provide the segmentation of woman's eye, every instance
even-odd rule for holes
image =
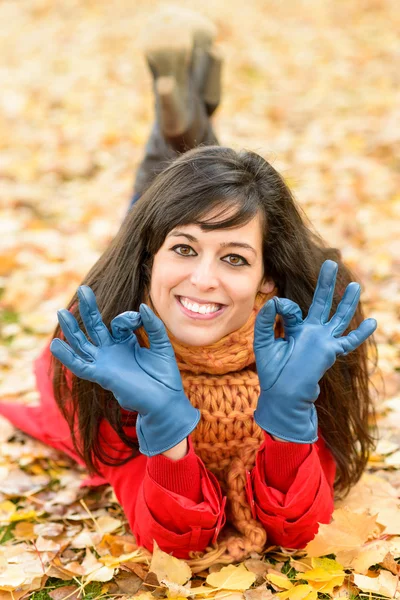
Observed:
[[[223,258],[224,262],[227,262],[230,266],[237,267],[242,266],[249,265],[248,261],[244,258],[238,255],[233,254]],[[190,254],[190,251],[194,251],[190,246],[186,245],[177,245],[170,249],[175,252],[181,256],[193,256],[193,254]],[[233,261],[229,261],[225,260],[226,258],[233,259]]]
[[[185,245],[177,245],[172,248],[173,251],[175,251],[178,249],[184,249],[185,251],[186,252],[178,252],[176,253],[183,256],[187,256],[191,255],[187,252],[186,251],[189,250],[189,251],[193,249],[189,246]]]
[[[249,263],[242,257],[238,255],[229,255],[228,259],[229,258],[231,258],[235,259],[235,262],[231,262],[227,263],[230,264],[233,266],[239,266],[248,265]],[[240,262],[236,262],[237,260],[242,261]]]

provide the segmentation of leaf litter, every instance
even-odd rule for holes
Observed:
[[[271,0],[250,0],[245,11],[240,0],[232,0],[228,17],[224,0],[188,4],[212,18],[219,28],[218,43],[225,57],[223,101],[214,121],[222,144],[251,148],[261,153],[282,172],[313,225],[336,248],[363,283],[365,312],[378,320],[379,369],[372,375],[380,438],[363,477],[344,500],[337,501],[331,524],[321,525],[317,535],[301,552],[273,546],[239,564],[225,566],[217,562],[204,571],[193,573],[188,562],[167,555],[155,544],[153,553],[138,547],[110,486],[81,487],[87,473],[72,460],[13,429],[3,418],[0,422],[0,600],[18,600],[30,596],[36,600],[113,597],[224,598],[231,600],[269,600],[273,596],[291,600],[314,600],[318,598],[399,598],[400,528],[399,492],[400,486],[400,292],[399,288],[400,148],[397,33],[400,27],[400,14],[395,0],[351,0],[346,3],[276,3]],[[2,92],[0,104],[0,398],[32,405],[39,400],[31,365],[56,326],[56,311],[65,304],[117,231],[129,204],[135,170],[140,162],[153,115],[151,83],[137,40],[144,19],[159,6],[154,1],[134,4],[121,0],[108,4],[92,0],[5,2],[0,3],[0,20],[7,25],[6,35],[0,36]]]

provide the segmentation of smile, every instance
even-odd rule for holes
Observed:
[[[177,302],[182,312],[187,316],[193,319],[208,320],[215,318],[221,314],[227,308],[226,305],[216,304],[212,303],[208,304],[199,304],[181,296],[176,296]]]

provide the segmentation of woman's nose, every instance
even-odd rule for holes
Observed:
[[[191,273],[190,279],[193,284],[199,289],[203,289],[205,290],[218,287],[219,284],[216,270],[216,266],[212,265],[209,261],[205,262],[198,263],[193,269]]]

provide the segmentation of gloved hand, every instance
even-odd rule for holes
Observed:
[[[200,418],[200,412],[192,406],[184,392],[180,373],[176,362],[175,355],[163,323],[146,304],[141,304],[139,312],[127,311],[115,317],[111,323],[112,336],[102,320],[93,291],[87,286],[80,286],[78,290],[79,310],[88,335],[91,339],[91,344],[80,329],[75,317],[66,309],[58,311],[58,319],[63,332],[70,345],[57,338],[51,342],[50,349],[53,355],[57,358],[78,377],[97,383],[105,389],[111,391],[122,408],[138,412],[136,428],[140,451],[147,456],[157,455],[175,446],[192,432]],[[145,327],[150,343],[149,349],[140,346],[133,331],[142,325]]]
[[[360,285],[352,281],[347,287],[335,314],[328,320],[332,303],[338,265],[333,261],[327,260],[322,265],[312,303],[307,316],[303,322],[301,308],[294,302],[288,299],[274,297],[264,305],[257,316],[255,327],[254,348],[258,375],[260,383],[260,395],[254,417],[257,424],[272,435],[287,441],[302,443],[311,443],[317,441],[317,414],[314,404],[321,392],[318,383],[325,373],[334,363],[338,355],[346,355],[360,345],[375,331],[377,324],[374,318],[366,319],[353,331],[346,336],[340,337],[348,326],[355,312],[360,296]],[[283,318],[285,338],[274,339],[274,323],[277,312]]]

